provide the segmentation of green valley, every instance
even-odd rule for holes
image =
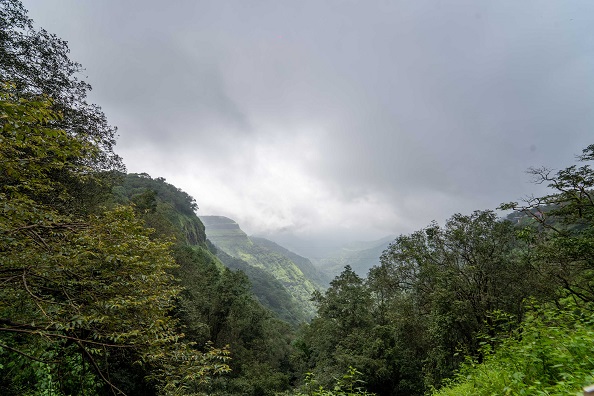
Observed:
[[[273,243],[262,238],[250,238],[243,232],[235,221],[222,216],[200,216],[205,225],[207,237],[216,247],[232,257],[242,260],[252,267],[263,270],[274,277],[285,288],[299,308],[300,312],[299,316],[311,318],[315,312],[315,307],[311,299],[313,292],[324,288],[324,278],[307,259],[301,257]]]

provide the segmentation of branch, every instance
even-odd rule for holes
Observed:
[[[19,273],[26,270],[26,268],[24,267],[17,267],[13,268],[6,268],[0,269],[0,273],[13,272],[19,272]]]
[[[38,224],[33,224],[25,226],[17,227],[6,231],[9,233],[14,233],[19,231],[37,228],[49,229],[62,228],[73,230],[77,228],[84,228],[88,227],[88,223],[59,223],[50,225]]]
[[[72,307],[78,310],[79,306],[73,302],[70,304],[54,301],[46,300],[38,296],[31,291],[26,280],[26,275],[28,274],[34,277],[38,277],[45,280],[55,283],[58,283],[47,278],[42,276],[38,276],[35,274],[28,273],[27,269],[23,269],[22,280],[26,290],[31,297],[38,301],[43,303],[63,306]],[[43,312],[46,317],[49,317],[42,307],[36,302],[36,304],[41,311]],[[46,287],[40,287],[47,290],[55,291],[55,289],[51,289]],[[60,287],[65,293],[65,287]],[[68,295],[66,294],[67,298],[68,298],[72,301]]]
[[[43,302],[47,302],[34,294],[30,289],[28,286],[26,279],[26,270],[24,270],[22,274],[22,278],[23,284],[26,290],[31,297],[33,297],[37,306],[44,315],[46,317],[49,319],[49,316],[41,306],[39,303],[39,301]]]
[[[50,248],[42,237],[37,234],[34,230],[30,229],[28,230],[24,230],[24,233],[30,237],[33,241],[35,243],[39,246],[46,249],[49,252],[51,252],[51,248]]]
[[[117,387],[106,378],[96,362],[90,353],[89,353],[81,342],[82,341],[76,341],[76,342],[84,353],[97,372],[105,383],[109,385],[113,394],[117,396],[116,390],[120,394],[126,396],[126,395],[122,390]]]
[[[46,364],[54,363],[58,363],[58,361],[47,361],[28,354],[24,352],[4,344],[0,343],[0,347],[14,352],[33,360]]]
[[[21,328],[16,328],[0,327],[0,331],[21,333],[66,339],[87,344],[109,347],[114,348],[136,348],[140,345],[120,344],[111,344],[88,340],[77,337],[68,336],[66,335],[48,332],[44,329],[34,326],[23,324],[15,323],[5,319],[0,319],[0,324],[7,324],[14,325]]]
[[[536,219],[543,227],[551,229],[559,234],[562,232],[552,225],[546,223],[546,219],[543,212],[538,207],[538,213],[542,214],[544,216],[539,216],[531,211],[529,208],[522,208],[521,211],[530,215]]]

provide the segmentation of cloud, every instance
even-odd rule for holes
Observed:
[[[462,1],[457,2],[317,1],[179,1],[165,7],[154,1],[55,2],[28,0],[24,3],[37,23],[70,42],[73,58],[83,63],[94,87],[92,99],[102,106],[111,122],[120,127],[119,150],[130,170],[162,176],[196,197],[202,214],[222,214],[233,218],[250,232],[284,231],[302,235],[340,235],[346,238],[374,238],[390,233],[410,232],[435,220],[442,221],[454,213],[489,208],[537,190],[523,171],[530,166],[566,167],[580,150],[590,143],[594,120],[594,48],[590,41],[594,28],[594,3],[587,1],[562,2]]]

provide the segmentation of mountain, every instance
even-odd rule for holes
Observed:
[[[365,277],[370,268],[380,264],[380,257],[383,252],[395,238],[392,235],[378,240],[363,242],[355,242],[345,245],[324,257],[312,260],[315,265],[329,276],[333,277],[341,273],[343,269],[346,265],[350,265],[354,272],[360,276]]]
[[[293,253],[270,241],[260,238],[249,238],[234,220],[221,216],[199,216],[206,228],[206,236],[217,248],[233,258],[242,260],[252,267],[263,270],[280,282],[293,299],[305,317],[311,318],[315,312],[315,307],[310,298],[314,291],[324,289],[327,284],[327,278],[316,269],[308,260]]]
[[[308,279],[312,280],[315,284],[326,287],[331,282],[331,277],[321,271],[307,258],[303,257],[268,239],[260,237],[251,236],[250,239],[256,244],[286,257],[293,261]]]
[[[121,184],[113,188],[113,204],[133,204],[142,213],[147,225],[155,230],[157,234],[171,237],[179,243],[186,244],[193,250],[195,256],[206,262],[211,262],[221,270],[227,268],[244,272],[251,284],[253,294],[262,305],[272,311],[281,319],[295,326],[308,319],[302,308],[289,293],[282,283],[263,269],[254,267],[239,259],[234,258],[222,252],[216,252],[216,248],[207,239],[204,225],[194,212],[195,204],[193,198],[161,178],[152,178],[146,174],[130,174],[122,176]]]
[[[268,385],[279,391],[285,390],[289,383],[288,362],[291,351],[291,344],[295,328],[312,317],[295,299],[281,282],[262,268],[257,268],[218,249],[207,239],[204,225],[195,213],[196,205],[194,199],[178,188],[168,183],[162,178],[153,178],[146,174],[121,174],[116,180],[117,184],[112,190],[108,206],[130,205],[136,216],[148,227],[153,230],[150,237],[170,244],[167,250],[176,264],[169,269],[174,288],[179,290],[172,314],[184,339],[200,348],[208,343],[215,348],[229,348],[232,354],[229,366],[232,373],[217,383],[208,383],[209,394],[225,395],[240,394],[256,395],[261,393],[245,389],[262,389]],[[126,371],[131,362],[118,372],[125,379],[145,376],[142,371],[137,374]],[[146,391],[131,391],[127,394],[154,394]],[[144,265],[144,259],[141,263],[149,272],[154,265]],[[218,366],[224,362],[211,355]],[[136,246],[129,246],[133,253]],[[237,236],[242,237],[241,232],[236,232]]]
[[[282,283],[271,274],[264,269],[252,266],[243,260],[231,256],[219,249],[215,247],[217,258],[229,269],[242,271],[248,278],[252,286],[252,292],[261,304],[275,313],[278,318],[296,327],[300,324],[310,319],[310,316],[305,312],[297,301],[288,291]]]
[[[288,232],[269,232],[257,235],[258,236],[273,241],[278,244],[301,256],[306,257],[310,260],[315,263],[315,260],[326,257],[330,254],[341,248],[345,242],[343,238],[337,237],[324,237],[320,236],[312,237],[301,237]]]

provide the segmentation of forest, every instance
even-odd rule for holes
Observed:
[[[406,395],[574,395],[594,381],[594,216],[594,144],[583,149],[574,164],[558,171],[538,167],[528,171],[534,182],[549,186],[549,194],[466,214],[453,214],[444,224],[432,223],[413,233],[395,238],[365,278],[357,275],[349,265],[324,288],[308,277],[311,303],[316,308],[311,317],[290,288],[262,268],[249,264],[253,257],[271,255],[260,245],[250,247],[251,256],[235,257],[208,240],[193,197],[160,177],[126,172],[124,161],[114,152],[116,132],[97,105],[86,102],[90,86],[81,76],[82,66],[69,58],[67,42],[33,24],[19,0],[2,0],[0,6],[0,395],[283,395],[287,396]],[[275,266],[285,262],[280,247],[275,248]]]

